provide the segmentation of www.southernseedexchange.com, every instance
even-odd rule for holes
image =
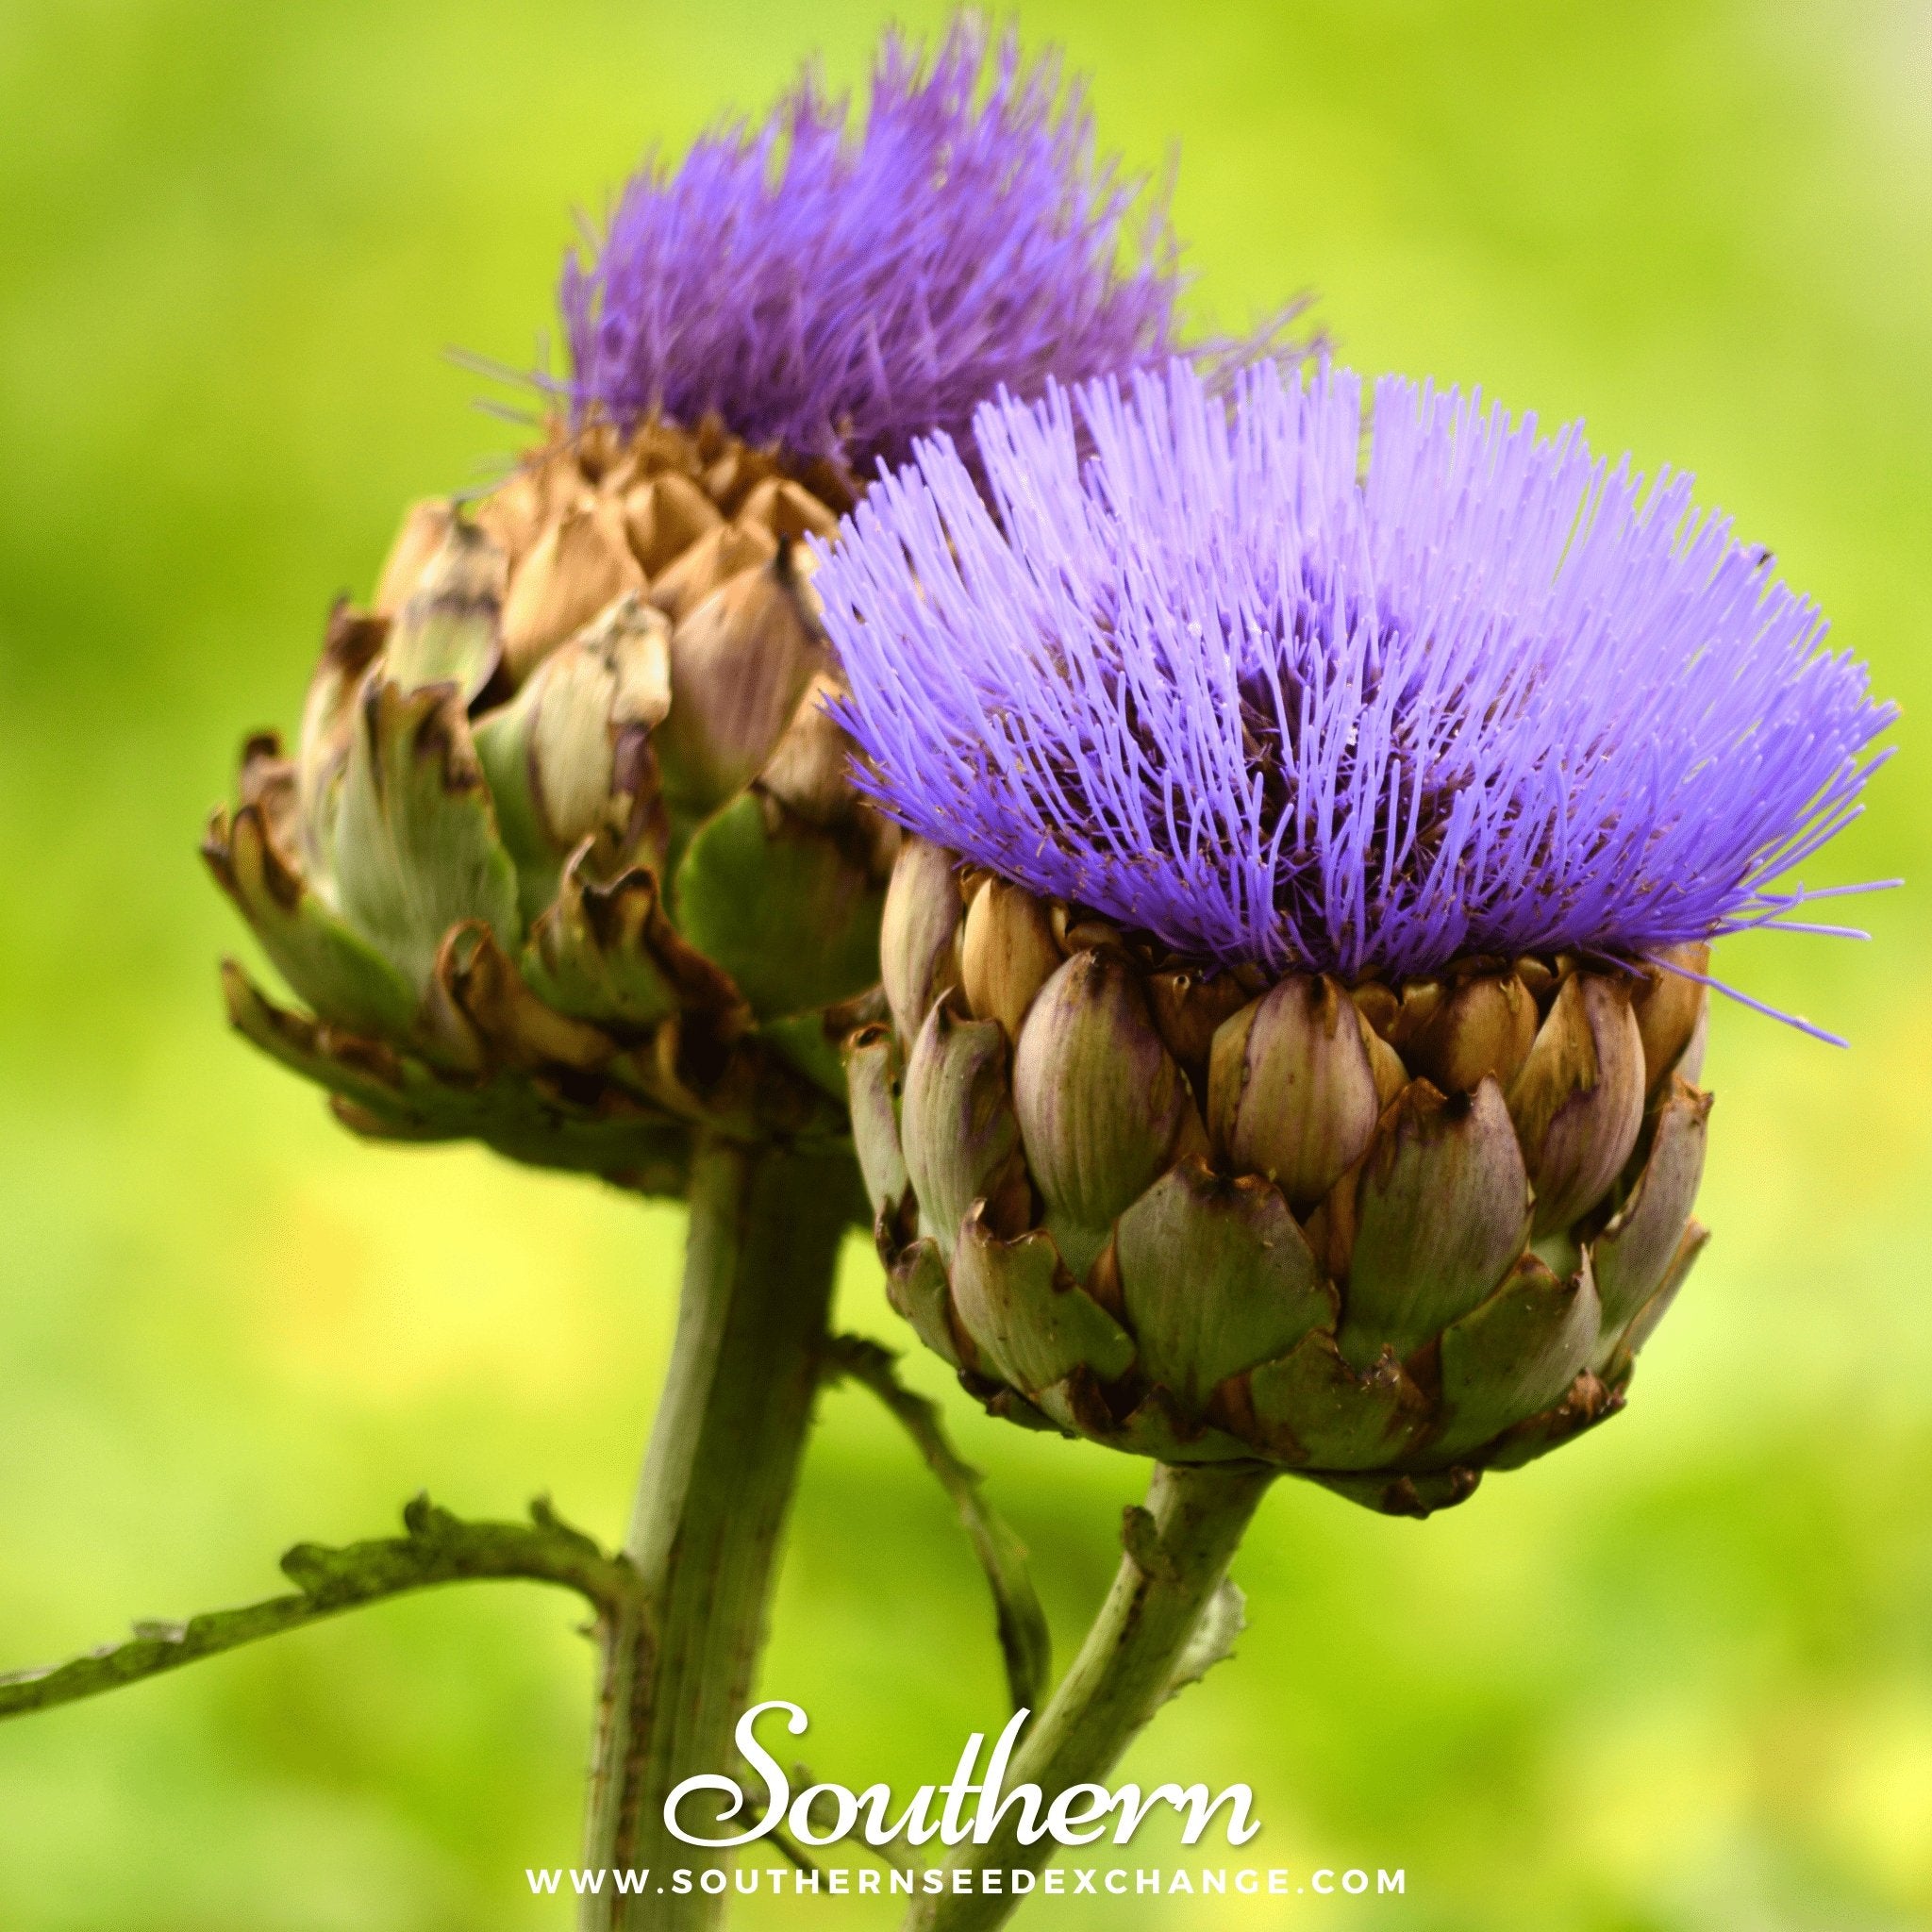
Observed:
[[[729,1874],[717,1868],[675,1868],[654,1875],[650,1869],[525,1868],[531,1892],[594,1894],[608,1887],[616,1893],[724,1891],[815,1896],[971,1893],[1024,1895],[1037,1890],[1044,1896],[1092,1894],[1344,1896],[1406,1894],[1406,1871],[1316,1868],[1297,1878],[1288,1868],[1054,1867],[1041,1873],[1025,1868],[910,1872],[845,1867],[805,1870],[777,1866],[739,1870]]]

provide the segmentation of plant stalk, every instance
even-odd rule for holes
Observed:
[[[406,1535],[333,1547],[303,1542],[285,1553],[280,1565],[298,1591],[251,1605],[199,1614],[181,1622],[143,1621],[135,1624],[131,1636],[60,1663],[0,1674],[0,1720],[92,1696],[234,1648],[399,1594],[457,1582],[521,1578],[568,1587],[586,1598],[603,1618],[614,1618],[636,1593],[636,1579],[627,1560],[607,1557],[591,1539],[559,1521],[544,1498],[532,1503],[530,1523],[461,1521],[419,1494],[404,1510]]]
[[[733,1731],[750,1698],[785,1522],[819,1384],[835,1268],[853,1192],[850,1156],[709,1141],[700,1146],[691,1170],[685,1271],[673,1356],[642,1469],[626,1553],[639,1574],[639,1598],[603,1625],[603,1674],[584,1857],[592,1869],[651,1872],[642,1893],[616,1893],[611,1879],[582,1901],[582,1932],[690,1932],[720,1923],[724,1897],[703,1892],[695,1874],[730,1856],[675,1839],[663,1820],[666,1795],[691,1774],[733,1774],[737,1760]],[[717,1801],[700,1793],[679,1813],[688,1829],[712,1836]],[[691,1891],[674,1893],[669,1874],[679,1866],[694,1873]]]
[[[1073,1664],[1014,1756],[1002,1789],[1037,1783],[1046,1805],[1074,1784],[1103,1783],[1122,1754],[1174,1688],[1184,1655],[1274,1473],[1243,1467],[1157,1465],[1145,1507],[1125,1511],[1123,1559],[1110,1591]],[[1016,1836],[1022,1808],[1014,1806],[984,1844],[965,1840],[949,1857],[946,1871],[972,1873],[970,1891],[922,1895],[906,1919],[906,1932],[982,1932],[1002,1923],[1021,1902],[1008,1892],[981,1893],[977,1874],[986,1868],[1042,1868],[1058,1846],[1049,1837],[1026,1845]]]

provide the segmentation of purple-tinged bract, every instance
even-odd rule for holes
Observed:
[[[975,404],[999,389],[1037,396],[1051,375],[1072,381],[1165,358],[1171,349],[1179,276],[1162,203],[1144,205],[1145,233],[1130,233],[1142,194],[1096,154],[1091,116],[1051,56],[1027,65],[1010,34],[992,48],[982,26],[959,20],[925,66],[915,47],[889,34],[877,58],[863,132],[850,132],[848,101],[826,98],[810,70],[761,125],[731,124],[699,140],[675,172],[649,161],[625,192],[593,258],[567,262],[560,292],[574,370],[568,391],[578,414],[600,410],[626,426],[657,411],[690,426],[713,411],[744,441],[843,462],[860,475],[907,453],[913,436],[933,428],[964,437]]]
[[[1080,903],[1195,958],[1397,976],[1432,973],[1457,955],[1589,950],[1631,958],[1747,926],[1785,923],[1808,895],[1775,883],[1855,815],[1874,738],[1890,719],[1850,658],[1823,650],[1824,622],[1722,518],[1693,510],[1688,477],[1641,478],[1592,457],[1574,426],[1548,438],[1481,400],[1391,378],[1375,386],[1371,436],[1355,375],[1248,369],[1224,401],[1178,362],[1170,371],[983,408],[974,425],[992,510],[949,443],[922,442],[913,465],[873,489],[816,577],[852,694],[841,714],[860,746],[859,783],[901,824],[1036,891]]]

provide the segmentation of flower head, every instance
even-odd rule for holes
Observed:
[[[1078,87],[1065,88],[1055,58],[1024,64],[1010,33],[992,49],[983,26],[961,18],[924,65],[918,48],[890,34],[878,53],[863,132],[849,132],[849,101],[826,96],[809,69],[762,125],[728,124],[697,142],[675,172],[649,161],[625,190],[593,258],[567,262],[561,289],[577,411],[601,410],[626,426],[656,411],[691,426],[712,411],[746,441],[842,461],[859,474],[907,454],[912,437],[930,428],[963,437],[974,404],[999,388],[1037,395],[1049,375],[1079,379],[1169,354],[1179,282],[1163,205],[1152,205],[1136,260],[1122,266],[1140,191],[1095,153],[1092,126]]]
[[[1249,369],[1224,402],[1178,362],[1170,371],[984,407],[974,425],[991,506],[947,441],[922,442],[911,466],[873,490],[816,578],[852,695],[842,713],[860,748],[860,783],[899,823],[1031,890],[1082,904],[1192,958],[1284,969],[1424,975],[1459,955],[1587,950],[1629,957],[1784,919],[1807,894],[1774,883],[1855,815],[1874,738],[1891,718],[1850,658],[1823,651],[1824,622],[1721,517],[1693,510],[1686,476],[1644,480],[1591,456],[1574,427],[1548,438],[1481,400],[1391,378],[1375,386],[1371,436],[1354,375]]]

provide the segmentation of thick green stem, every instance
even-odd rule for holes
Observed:
[[[1016,1753],[1002,1785],[1007,1791],[1028,1782],[1040,1786],[1046,1803],[1076,1783],[1103,1783],[1121,1755],[1179,1681],[1187,1679],[1184,1657],[1273,1473],[1219,1466],[1156,1468],[1146,1507],[1126,1511],[1123,1560],[1108,1596],[1069,1671]],[[1007,1892],[980,1893],[977,1874],[986,1868],[1040,1870],[1058,1847],[1049,1837],[1026,1845],[1016,1836],[1023,1807],[1015,1806],[986,1843],[962,1842],[948,1860],[948,1872],[971,1872],[971,1891],[921,1896],[906,1921],[906,1932],[982,1932],[1002,1923],[1020,1902]]]
[[[620,1895],[609,1881],[583,1901],[583,1932],[686,1932],[719,1923],[722,1897],[671,1890],[670,1870],[722,1864],[727,1855],[686,1843],[670,1833],[663,1816],[666,1795],[691,1774],[730,1774],[737,1761],[733,1731],[749,1699],[783,1529],[820,1377],[835,1265],[852,1195],[850,1157],[709,1141],[693,1160],[685,1274],[673,1358],[644,1462],[626,1554],[639,1574],[641,1600],[605,1625],[603,1683],[584,1863],[595,1869],[651,1872],[643,1892]],[[708,1835],[714,1808],[693,1801],[687,1827]]]

